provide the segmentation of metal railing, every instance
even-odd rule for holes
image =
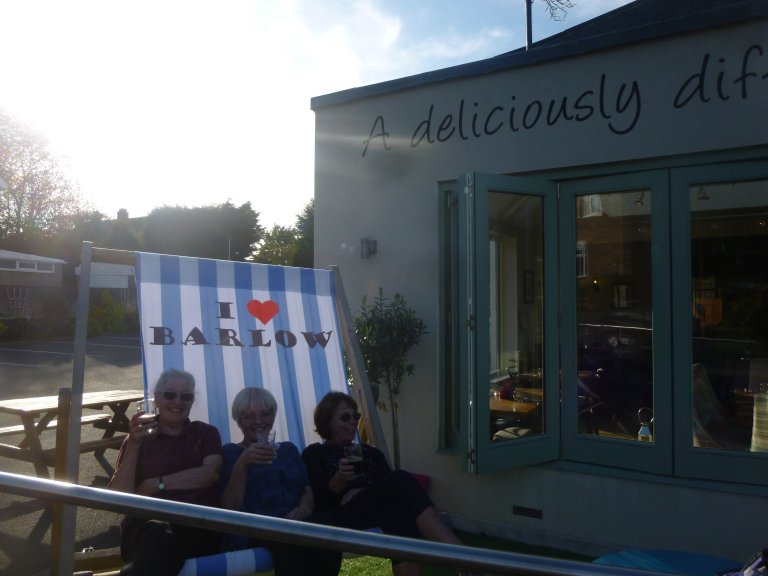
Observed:
[[[144,517],[159,518],[192,526],[223,532],[243,534],[252,537],[395,559],[427,562],[498,574],[557,576],[659,576],[656,572],[527,555],[465,546],[453,545],[263,516],[165,500],[22,475],[0,472],[0,491],[67,505],[81,506]]]

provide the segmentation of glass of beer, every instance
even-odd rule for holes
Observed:
[[[362,451],[362,445],[354,443],[345,445],[344,449],[346,461],[353,466],[356,475],[360,475],[362,471],[362,464],[363,460]]]

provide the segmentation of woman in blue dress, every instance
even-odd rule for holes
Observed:
[[[243,433],[243,442],[226,444],[223,448],[224,460],[222,479],[222,504],[224,508],[268,516],[300,520],[308,519],[314,508],[314,499],[303,460],[296,446],[289,442],[271,443],[266,438],[274,423],[278,405],[274,397],[267,389],[249,387],[240,391],[233,401],[231,415]],[[341,553],[331,550],[313,549],[285,543],[252,539],[244,535],[226,534],[223,538],[226,551],[257,547],[268,548],[272,555],[275,576],[314,574],[321,576],[337,576],[341,562]]]

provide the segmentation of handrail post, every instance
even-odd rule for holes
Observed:
[[[57,421],[54,462],[54,480],[71,481],[66,474],[66,464],[68,440],[68,428],[70,419],[71,393],[71,388],[60,388],[58,400]],[[51,576],[65,576],[66,564],[62,564],[62,558],[72,555],[66,550],[72,550],[74,538],[72,531],[67,531],[63,529],[65,505],[54,500],[53,506],[51,544],[50,572]]]
[[[79,483],[79,463],[81,431],[82,398],[84,390],[85,362],[89,308],[92,252],[92,242],[84,241],[82,244],[75,334],[73,350],[73,366],[71,396],[65,451],[66,456],[64,464],[63,475],[68,481],[75,484]],[[61,540],[59,544],[59,575],[71,574],[73,570],[74,539],[76,524],[76,508],[68,504],[61,507]]]

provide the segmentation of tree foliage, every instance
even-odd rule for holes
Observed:
[[[287,266],[293,266],[296,249],[296,238],[295,229],[278,225],[274,225],[272,229],[266,233],[263,241],[254,257],[254,261],[260,263]]]
[[[314,199],[312,199],[297,217],[294,262],[295,266],[310,268],[314,266]]]
[[[261,263],[303,267],[314,267],[314,201],[311,200],[297,217],[296,227],[288,227],[276,225],[267,233],[254,256],[254,261]]]
[[[0,109],[0,174],[9,187],[0,190],[0,240],[15,237],[28,241],[50,237],[61,231],[72,227],[74,218],[84,210],[76,190],[60,168],[56,159],[49,150],[46,140]]]
[[[422,337],[426,332],[426,325],[407,304],[403,296],[397,292],[391,300],[384,297],[382,288],[379,288],[378,294],[373,303],[368,305],[367,295],[363,297],[360,313],[355,319],[355,331],[358,338],[368,377],[372,383],[386,386],[387,398],[391,415],[394,450],[394,462],[397,469],[400,465],[399,430],[397,415],[397,402],[401,392],[401,386],[406,376],[414,374],[414,364],[408,361],[409,350],[420,343]]]
[[[174,207],[166,206],[154,209],[146,218],[143,234],[144,249],[153,252],[219,259],[244,260],[251,256],[265,231],[258,221],[259,214],[252,209],[250,201],[236,208],[230,201],[219,205],[192,208],[178,206]]]

